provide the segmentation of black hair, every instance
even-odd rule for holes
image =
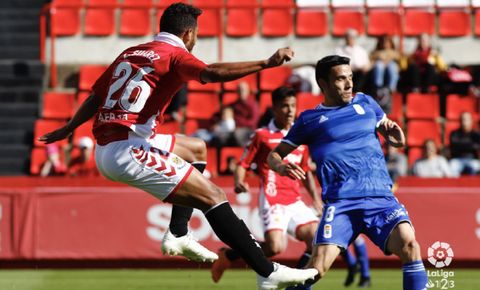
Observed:
[[[191,5],[183,3],[174,3],[167,7],[163,13],[160,20],[160,32],[167,32],[178,36],[185,32],[186,30],[195,28],[197,25],[197,20],[198,16],[202,14],[202,10]]]
[[[272,93],[271,95],[272,99],[272,105],[275,105],[281,103],[285,98],[290,97],[296,97],[295,91],[293,88],[285,86],[283,86],[276,88]]]
[[[317,62],[316,67],[316,78],[317,82],[321,79],[328,81],[328,76],[332,67],[339,65],[347,65],[350,63],[350,59],[347,57],[345,57],[337,55],[330,55],[325,57],[324,57]]]

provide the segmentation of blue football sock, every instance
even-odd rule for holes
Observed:
[[[426,285],[428,280],[422,260],[417,260],[419,261],[410,262],[403,265],[403,290],[426,290]]]
[[[304,252],[297,263],[296,268],[303,269],[307,264],[311,256],[311,253],[307,252]],[[311,289],[311,285],[299,285],[297,286],[291,286],[286,288],[285,290],[309,290]]]
[[[348,267],[348,268],[352,268],[356,267],[357,261],[354,255],[347,249],[346,250],[341,253],[341,254],[345,261]]]
[[[360,268],[361,277],[370,277],[370,273],[369,262],[366,244],[365,243],[363,239],[357,239],[354,243],[354,248],[358,261]]]

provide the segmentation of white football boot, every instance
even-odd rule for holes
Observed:
[[[193,236],[189,231],[186,236],[179,237],[175,237],[168,229],[163,238],[162,243],[162,251],[164,255],[175,256],[183,256],[190,260],[200,262],[212,262],[218,259],[218,255],[201,245]]]
[[[259,290],[271,290],[282,289],[286,287],[300,284],[304,284],[308,280],[313,280],[316,275],[318,275],[318,271],[312,268],[308,269],[300,269],[290,268],[286,266],[276,263],[272,263],[274,264],[274,271],[266,278],[261,276],[257,274],[257,285]]]

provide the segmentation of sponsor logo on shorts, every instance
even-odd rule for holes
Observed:
[[[387,224],[398,218],[402,216],[407,216],[407,215],[406,211],[402,208],[399,208],[387,215],[387,217],[385,219],[385,223],[387,223]]]
[[[175,165],[176,163],[177,169],[181,169],[185,167],[186,166],[186,162],[184,160],[177,156],[173,156],[171,159],[171,160]]]
[[[326,238],[331,238],[332,236],[332,228],[331,224],[325,224],[324,226],[323,233],[323,237]]]

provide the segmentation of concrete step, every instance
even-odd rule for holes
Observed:
[[[14,78],[31,77],[41,79],[43,79],[45,72],[45,67],[40,61],[36,60],[25,61],[18,59],[16,60],[4,60],[0,61],[0,78]]]
[[[31,131],[27,130],[4,130],[0,131],[0,144],[31,144],[33,139],[33,134]]]
[[[25,157],[25,156],[21,158],[1,158],[0,161],[0,175],[3,176],[8,176],[27,175],[29,174],[30,158],[29,156]]]
[[[0,87],[10,88],[15,87],[30,87],[28,86],[42,87],[43,83],[43,78],[39,78],[38,76],[14,77],[11,77],[5,76],[7,77],[0,77]]]
[[[6,118],[2,116],[0,116],[0,128],[2,128],[2,130],[20,130],[33,131],[34,121],[35,123],[36,118],[34,117],[28,117],[10,118]]]
[[[28,159],[30,155],[30,146],[21,144],[0,144],[0,160],[12,158],[13,159]]]
[[[17,102],[25,102],[38,104],[40,102],[40,98],[42,89],[41,85],[36,87],[0,87],[0,104],[6,103]]]
[[[4,102],[0,107],[0,116],[5,117],[10,117],[14,118],[23,117],[38,117],[39,113],[39,106],[37,103],[15,102],[8,103]]]
[[[38,60],[40,57],[39,46],[2,46],[4,45],[0,46],[0,59],[7,59]]]

